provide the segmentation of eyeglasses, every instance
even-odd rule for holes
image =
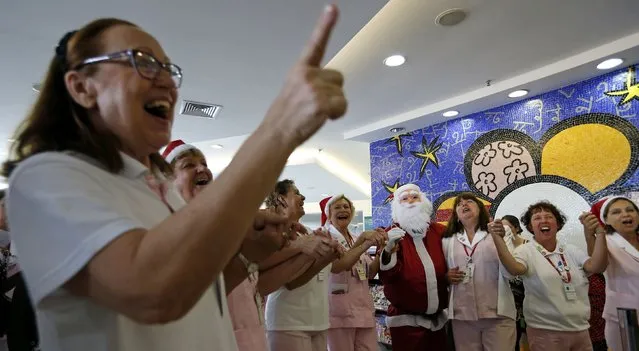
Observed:
[[[152,55],[143,51],[134,49],[127,50],[105,55],[88,58],[74,68],[76,70],[88,65],[105,62],[112,62],[124,58],[128,58],[131,64],[136,70],[139,75],[145,79],[154,80],[158,77],[162,69],[168,71],[177,88],[181,86],[183,77],[181,68],[175,64],[169,63],[162,63]]]

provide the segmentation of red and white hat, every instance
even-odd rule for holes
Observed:
[[[171,141],[166,147],[162,153],[162,157],[169,163],[170,163],[180,155],[185,152],[189,150],[200,150],[192,145],[186,143],[180,139],[176,139],[178,140]]]
[[[341,194],[330,197],[324,198],[324,199],[320,201],[320,207],[322,212],[321,215],[321,227],[325,226],[330,216],[330,206],[340,199],[345,198],[344,194]]]
[[[610,197],[605,197],[600,200],[591,206],[591,213],[595,215],[599,220],[602,225],[606,224],[604,217],[605,212],[608,207],[614,200],[620,199],[624,199],[632,201],[626,197],[622,196],[608,196]]]
[[[398,188],[393,194],[393,200],[397,199],[397,201],[399,201],[399,197],[405,192],[409,191],[413,191],[419,193],[421,193],[421,189],[417,185],[409,183]]]

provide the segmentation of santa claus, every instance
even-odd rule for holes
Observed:
[[[394,224],[388,231],[389,240],[383,251],[379,276],[384,286],[384,292],[390,303],[386,323],[390,330],[394,350],[446,350],[446,334],[443,328],[447,320],[446,310],[447,302],[446,263],[442,247],[442,236],[446,229],[443,225],[431,222],[433,207],[417,185],[406,184],[395,191],[392,203],[392,216]]]

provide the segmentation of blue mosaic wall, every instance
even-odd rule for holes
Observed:
[[[374,226],[386,226],[390,224],[389,194],[398,186],[408,183],[417,183],[437,207],[445,200],[458,191],[471,191],[496,206],[507,192],[520,185],[540,180],[549,180],[567,185],[589,202],[613,190],[635,189],[639,184],[639,82],[636,78],[635,67],[629,67],[522,101],[489,110],[374,142],[370,145],[373,218]],[[544,169],[561,169],[561,159],[553,164],[547,151],[562,145],[551,139],[561,133],[565,140],[586,140],[592,137],[590,133],[597,135],[611,133],[625,137],[621,158],[629,160],[617,177],[606,184],[592,184],[592,180],[568,176],[548,176]],[[486,166],[496,154],[504,166],[497,172],[482,171],[481,167]],[[600,129],[574,128],[586,124],[615,128],[612,132]],[[594,158],[603,156],[589,149]],[[577,155],[582,160],[588,160],[588,155]],[[574,134],[565,139],[566,130]],[[596,162],[587,167],[596,169]]]

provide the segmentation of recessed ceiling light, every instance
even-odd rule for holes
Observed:
[[[15,142],[15,139],[11,138],[10,138],[8,139],[7,139],[9,143],[11,143]]]
[[[223,145],[219,144],[212,144],[211,147],[215,149],[223,149],[224,147]]]
[[[527,90],[521,89],[523,90],[517,90],[512,92],[508,94],[508,97],[512,98],[516,98],[524,96],[528,94],[530,92]]]
[[[605,70],[613,68],[618,66],[623,63],[623,60],[619,58],[610,58],[598,64],[596,68],[600,70]]]
[[[446,117],[454,117],[458,115],[459,113],[459,112],[455,110],[451,110],[443,113],[443,116]]]
[[[394,127],[396,128],[391,128],[389,131],[393,133],[397,133],[401,132],[405,130],[405,128],[401,127]]]
[[[458,24],[462,22],[466,17],[466,12],[463,10],[458,8],[454,8],[445,11],[441,13],[437,16],[435,21],[437,25],[448,26],[453,26]]]
[[[383,61],[386,66],[391,67],[396,67],[401,65],[405,63],[406,60],[404,56],[400,55],[393,55],[388,57]]]

